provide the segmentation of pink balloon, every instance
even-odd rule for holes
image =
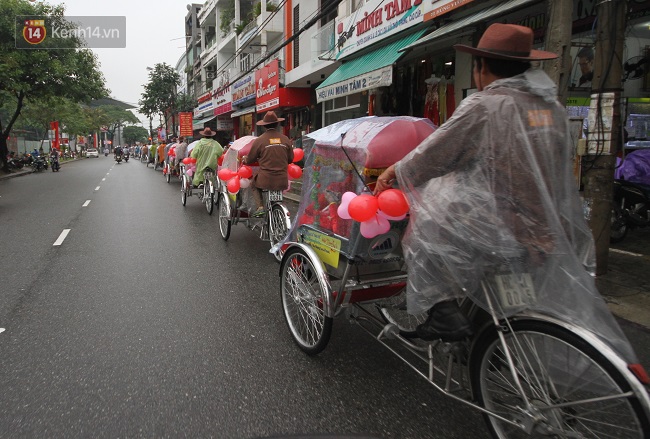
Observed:
[[[367,238],[372,238],[381,234],[386,233],[390,230],[390,224],[387,219],[383,218],[378,215],[374,217],[367,221],[362,222],[360,226],[360,231],[362,235]]]
[[[378,210],[378,216],[382,217],[388,220],[395,221],[403,220],[406,216],[406,214],[403,214],[399,216],[395,216],[397,217],[387,215],[386,213],[381,210]]]
[[[345,192],[342,196],[341,203],[338,207],[337,212],[339,217],[343,219],[352,219],[349,213],[348,208],[350,201],[356,197],[356,194],[353,192]]]
[[[248,188],[250,185],[250,179],[246,178],[241,178],[240,181],[240,187],[246,189],[244,188]]]
[[[187,171],[186,169],[186,174],[190,177],[192,177],[194,172],[193,169],[188,169]]]

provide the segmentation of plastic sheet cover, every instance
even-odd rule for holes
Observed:
[[[617,157],[617,166],[615,172],[615,178],[641,184],[650,185],[650,150],[635,150],[628,154],[622,162]]]
[[[485,309],[490,308],[478,282],[481,278],[493,276],[495,267],[505,274],[518,273],[518,278],[502,277],[502,292],[492,303],[506,316],[526,310],[544,313],[588,329],[630,362],[636,362],[632,348],[596,288],[593,274],[595,266],[594,246],[591,232],[587,225],[572,173],[572,148],[565,110],[557,101],[554,83],[542,72],[532,69],[521,75],[495,81],[483,91],[471,95],[464,100],[450,119],[396,165],[398,183],[407,195],[411,205],[409,225],[402,243],[408,267],[408,311],[414,313],[424,311],[439,300],[469,295]],[[525,292],[512,299],[508,294],[515,279]]]
[[[356,228],[353,220],[346,220],[339,217],[337,211],[343,193],[350,191],[360,195],[365,188],[364,181],[371,181],[387,167],[404,156],[435,130],[433,123],[426,119],[403,116],[404,117],[367,117],[342,121],[303,136],[302,144],[305,155],[302,182],[301,202],[287,239],[295,242],[297,226],[307,224],[328,231],[348,240],[358,234],[358,222]],[[341,251],[348,252],[350,241],[343,240]]]
[[[253,143],[257,138],[256,136],[243,136],[231,143],[224,153],[224,158],[222,164],[218,169],[226,168],[234,172],[237,172],[239,165],[238,160],[249,153]],[[256,205],[252,193],[252,188],[250,187],[240,189],[240,197],[241,203],[239,207],[242,210],[252,211],[256,209]],[[259,167],[255,166],[251,166],[254,173],[258,171]],[[224,186],[227,182],[221,181]]]

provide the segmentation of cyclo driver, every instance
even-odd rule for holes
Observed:
[[[294,157],[291,140],[277,130],[279,123],[285,118],[278,118],[274,111],[268,111],[262,120],[257,122],[257,125],[263,127],[266,131],[254,141],[248,156],[242,157],[242,163],[249,165],[258,161],[259,169],[252,182],[252,192],[257,208],[253,214],[254,218],[264,216],[265,210],[262,195],[262,190],[273,190],[282,191],[288,189],[288,176],[287,165],[293,162]]]

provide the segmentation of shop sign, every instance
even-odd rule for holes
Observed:
[[[279,78],[279,64],[277,58],[270,63],[255,72],[256,90],[256,110],[257,112],[269,110],[277,107],[280,105]]]
[[[198,109],[198,113],[202,113],[208,111],[212,112],[212,111],[214,107],[214,103],[212,99],[208,99],[210,100],[204,101],[205,102],[199,104]]]
[[[211,92],[207,92],[199,97],[198,99],[198,103],[201,104],[205,102],[210,100],[212,98],[212,94]]]
[[[232,102],[234,105],[238,105],[242,103],[251,99],[255,99],[256,95],[255,74],[252,73],[235,82],[232,86]]]
[[[193,133],[193,126],[192,128],[193,121],[192,112],[179,112],[180,132],[180,136],[187,136],[191,137]]]
[[[345,17],[336,19],[336,35],[338,52],[336,58],[340,59],[367,47],[385,38],[398,33],[415,25],[423,22],[424,13],[432,8],[431,1],[415,0],[370,0],[355,12]]]
[[[390,65],[352,78],[347,80],[336,83],[330,85],[316,90],[317,96],[317,103],[328,100],[356,93],[370,89],[384,86],[388,86],[392,84],[392,66]]]
[[[217,115],[223,114],[232,111],[232,98],[231,89],[229,85],[227,85],[215,91],[214,98],[215,105],[214,114]]]
[[[228,131],[233,130],[234,124],[233,125],[233,120],[230,118],[217,118],[217,120],[216,129],[222,131]]]
[[[428,21],[436,18],[440,16],[448,13],[458,8],[470,3],[474,0],[433,0],[431,3],[431,8],[424,13],[423,21]]]

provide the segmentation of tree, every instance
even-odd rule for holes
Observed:
[[[153,96],[151,95],[145,90],[141,98],[138,103],[139,105],[138,111],[149,119],[149,136],[153,138],[153,128],[152,123],[153,115],[157,113],[155,102]]]
[[[111,140],[114,140],[115,132],[117,131],[127,123],[133,124],[139,122],[138,118],[131,112],[116,106],[100,106],[106,115],[108,121],[107,125],[109,129],[107,131]]]
[[[125,140],[127,143],[132,144],[136,142],[147,142],[148,138],[147,130],[145,128],[138,126],[126,126],[123,131]]]
[[[159,113],[166,129],[167,128],[166,117],[168,114],[172,114],[172,119],[173,131],[176,132],[176,122],[173,116],[173,112],[176,107],[176,100],[177,86],[180,85],[180,75],[170,66],[165,63],[157,63],[149,74],[149,81],[145,86],[145,91],[140,102],[141,108],[145,102],[146,106],[143,110]],[[151,119],[153,113],[141,112],[146,115]]]
[[[196,100],[192,96],[185,93],[178,93],[175,104],[175,113],[184,112],[192,112],[196,106]]]
[[[0,5],[0,52],[2,59],[0,66],[0,106],[7,104],[10,108],[8,117],[0,116],[0,161],[3,170],[7,171],[6,156],[8,151],[7,139],[26,102],[51,98],[67,98],[74,102],[83,102],[107,96],[104,79],[98,68],[98,62],[92,51],[83,48],[83,42],[77,38],[69,38],[57,40],[52,36],[48,36],[49,40],[57,43],[50,45],[66,48],[32,49],[27,50],[16,48],[16,16],[40,16],[47,15],[51,21],[63,28],[72,26],[64,20],[64,6],[53,6],[46,3],[32,3],[25,0],[1,0]]]

